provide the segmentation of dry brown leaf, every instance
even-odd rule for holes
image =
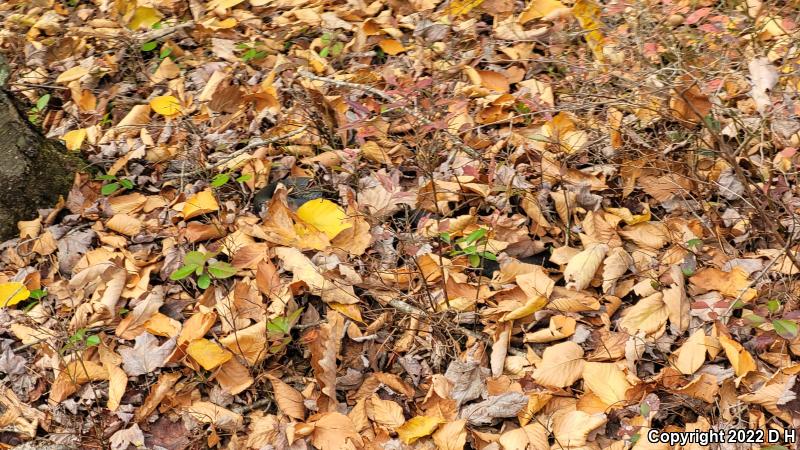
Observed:
[[[433,435],[433,440],[438,450],[462,450],[465,448],[467,435],[466,424],[466,420],[461,419],[442,425]]]
[[[590,432],[605,424],[608,421],[606,415],[602,413],[590,414],[582,411],[576,410],[555,417],[553,425],[553,433],[556,440],[559,444],[565,448],[573,448],[582,446],[587,443],[587,437]]]
[[[702,328],[694,332],[675,353],[671,359],[674,367],[684,374],[690,375],[697,371],[702,366],[705,361],[706,347],[706,336]]]
[[[349,417],[337,412],[326,412],[314,416],[308,420],[315,426],[311,435],[311,441],[314,446],[321,450],[355,450],[363,448],[363,441]]]
[[[274,398],[281,412],[295,419],[304,420],[305,416],[305,409],[303,395],[298,391],[278,378],[272,375],[266,375],[272,385]]]
[[[628,382],[624,372],[614,363],[587,362],[584,367],[583,374],[584,386],[600,398],[606,405],[610,406],[621,407],[626,400],[626,394],[632,385]]]
[[[663,299],[663,293],[657,292],[639,300],[635,305],[623,310],[622,317],[619,322],[619,326],[631,335],[635,335],[637,332],[642,331],[647,334],[655,333],[665,326],[668,316],[668,311]]]
[[[341,346],[341,340],[344,335],[344,320],[338,312],[329,309],[327,316],[327,322],[317,329],[310,332],[303,338],[309,343],[311,354],[311,363],[315,377],[319,383],[321,391],[324,397],[317,401],[321,410],[334,411],[339,407],[336,392],[337,360]]]
[[[195,419],[202,423],[207,423],[212,424],[216,427],[223,430],[234,432],[241,429],[243,425],[243,417],[239,414],[215,404],[207,401],[196,401],[189,406],[184,408],[184,411],[191,415]]]
[[[582,348],[573,342],[564,342],[550,346],[545,349],[541,360],[536,369],[532,374],[533,379],[540,384],[550,387],[559,388],[570,386],[576,381],[581,378],[585,362],[583,358],[584,352]]]
[[[366,402],[366,410],[368,418],[373,421],[378,425],[386,428],[391,431],[395,431],[399,427],[405,423],[402,407],[395,402],[390,400],[384,400],[376,395],[372,395]]]
[[[227,348],[236,355],[241,357],[252,367],[262,360],[267,354],[267,335],[266,322],[262,321],[243,329],[233,332],[219,340],[221,344]]]
[[[569,316],[557,315],[550,318],[549,327],[532,333],[525,333],[524,342],[541,343],[550,342],[566,338],[571,336],[574,334],[577,321]]]
[[[162,373],[141,406],[136,411],[133,419],[137,422],[147,419],[155,410],[166,396],[172,392],[173,387],[181,376],[181,372],[171,372],[167,373]]]
[[[518,450],[541,449],[549,448],[548,439],[549,434],[542,424],[538,423],[534,423],[503,433],[498,440],[503,450]]]
[[[756,297],[757,293],[750,285],[748,273],[739,267],[734,267],[731,271],[727,272],[711,267],[707,267],[699,270],[689,279],[691,284],[706,291],[718,291],[722,294],[728,297],[739,298],[743,301],[747,302]]]
[[[564,271],[564,277],[567,283],[566,288],[580,291],[586,289],[593,279],[596,272],[602,263],[609,248],[607,244],[600,243],[590,245],[585,249],[570,259]]]

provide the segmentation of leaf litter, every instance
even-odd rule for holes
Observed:
[[[19,236],[0,245],[0,371],[4,378],[0,443],[4,448],[39,438],[83,448],[376,449],[621,449],[669,448],[646,442],[647,430],[691,431],[726,428],[795,429],[800,423],[795,387],[800,353],[797,249],[798,84],[797,19],[786,2],[655,1],[453,0],[315,2],[307,0],[115,1],[105,2],[45,0],[0,4],[0,47],[12,65],[7,88],[32,106],[29,119],[91,164],[60,203],[19,224]]]

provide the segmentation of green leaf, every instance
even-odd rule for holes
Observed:
[[[703,243],[704,242],[700,239],[695,238],[688,241],[687,242],[687,247],[689,247],[689,249],[696,248],[694,249],[699,249]]]
[[[290,330],[289,326],[289,322],[286,317],[279,316],[274,318],[267,322],[267,328],[268,332],[286,334],[288,334]]]
[[[156,30],[161,29],[163,25],[161,21],[157,21],[159,22],[155,22],[151,27],[151,29]]]
[[[325,58],[329,55],[330,49],[329,47],[325,47],[320,51],[319,56]]]
[[[477,241],[485,236],[487,231],[485,228],[480,228],[470,233],[466,238],[466,242],[468,243],[477,242]]]
[[[650,412],[650,408],[649,404],[645,403],[642,403],[640,406],[640,412],[642,416],[646,418],[648,417]]]
[[[29,297],[37,300],[42,298],[46,296],[48,291],[40,289],[35,289],[37,290],[30,291],[30,293]]]
[[[296,310],[287,316],[287,319],[290,324],[290,325],[296,321],[302,313],[303,312],[303,308],[301,307]]]
[[[479,255],[485,259],[493,261],[497,261],[497,259],[496,255],[490,252],[487,251],[480,253],[481,254]]]
[[[246,182],[252,179],[252,174],[245,174],[238,177],[237,177],[235,181],[242,183]]]
[[[471,245],[471,246],[464,248],[463,251],[466,254],[472,255],[477,253],[477,248],[475,245]]]
[[[684,268],[681,268],[682,273],[685,277],[689,277],[693,276],[695,272],[694,271],[693,269],[686,267],[682,267]]]
[[[344,43],[342,42],[337,42],[331,47],[331,51],[332,56],[336,56],[340,55],[344,47]]]
[[[122,179],[118,182],[126,189],[133,189],[134,185],[134,184],[131,180],[127,179]]]
[[[116,192],[120,187],[120,183],[114,182],[115,183],[111,183],[104,185],[101,189],[101,194],[105,196],[111,195],[112,194]]]
[[[150,42],[143,43],[141,46],[141,50],[145,52],[149,52],[154,50],[158,45],[159,44],[155,41],[148,41]]]
[[[50,94],[45,94],[38,99],[36,104],[36,108],[39,112],[40,111],[44,110],[47,106],[49,102],[51,97]]]
[[[480,257],[476,254],[470,254],[468,257],[470,263],[472,267],[478,267],[480,264]]]
[[[109,181],[114,181],[116,180],[116,176],[112,175],[104,174],[103,175],[99,175],[95,177],[96,180]]]
[[[212,187],[218,188],[226,184],[230,179],[230,174],[226,173],[220,173],[213,177],[211,184]]]
[[[170,276],[170,280],[177,281],[183,279],[193,274],[198,267],[196,264],[187,264],[174,271]]]
[[[749,314],[743,315],[742,318],[746,320],[752,324],[757,326],[766,322],[765,318],[761,316],[756,314],[751,313]]]
[[[202,273],[197,279],[197,283],[198,287],[205,290],[209,287],[211,283],[211,279],[209,275],[205,273]]]
[[[101,342],[100,337],[96,335],[92,335],[92,336],[87,337],[85,343],[87,347],[91,347],[99,345]]]
[[[440,239],[445,242],[445,243],[450,244],[451,240],[451,238],[450,234],[446,232],[442,232],[441,234],[440,232]]]
[[[82,329],[77,330],[74,334],[69,337],[68,342],[69,344],[73,344],[84,340],[85,335],[86,331],[84,328],[80,328]]]
[[[773,314],[777,312],[780,308],[781,304],[779,300],[775,299],[770,299],[767,304],[767,307],[770,313]]]
[[[791,320],[778,319],[771,322],[776,332],[782,337],[786,339],[792,339],[798,336],[798,327],[797,323]]]
[[[159,58],[163,60],[164,59],[168,57],[172,52],[172,48],[168,47],[162,47],[161,52],[160,50]]]
[[[228,278],[236,274],[237,269],[226,262],[218,262],[208,265],[208,272],[216,278],[221,279]]]
[[[197,251],[188,252],[184,258],[184,264],[187,265],[203,266],[206,262],[207,258],[205,253]]]

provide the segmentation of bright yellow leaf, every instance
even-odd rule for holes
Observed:
[[[187,348],[187,354],[190,356],[206,370],[211,370],[223,364],[231,359],[233,355],[230,351],[224,349],[215,343],[207,339],[202,338],[192,341]]]
[[[303,204],[297,211],[297,216],[304,222],[313,226],[327,235],[329,239],[332,239],[342,231],[353,226],[347,220],[347,216],[344,210],[332,201],[325,199],[314,199]]]
[[[75,66],[65,71],[58,76],[56,80],[57,83],[68,83],[79,79],[88,74],[89,72],[86,68],[79,66]]]
[[[523,11],[517,21],[520,24],[524,24],[531,20],[548,17],[559,13],[564,10],[568,10],[568,8],[558,0],[532,0]]]
[[[87,134],[86,128],[80,128],[82,129],[73,130],[66,133],[62,137],[65,142],[67,149],[72,151],[79,150]]]
[[[197,193],[185,201],[182,212],[185,220],[201,215],[217,211],[219,210],[219,206],[211,190],[207,189]]]
[[[17,282],[7,282],[5,283],[0,283],[0,307],[12,306],[30,297],[30,293],[23,283]]]
[[[528,300],[524,305],[513,310],[508,313],[501,318],[501,321],[505,321],[514,320],[526,317],[543,308],[549,301],[543,296],[537,296]]]
[[[169,95],[156,97],[150,101],[151,108],[157,113],[169,117],[179,115],[182,111],[180,101],[176,97]]]
[[[153,25],[161,20],[162,16],[155,8],[147,7],[137,7],[128,24],[128,28],[134,30],[141,28],[150,29]]]
[[[572,9],[572,13],[578,21],[583,30],[587,31],[585,38],[597,61],[603,62],[605,58],[603,51],[605,38],[603,34],[600,30],[602,23],[600,19],[601,8],[594,0],[577,0]]]
[[[393,56],[406,51],[406,49],[402,44],[402,43],[394,39],[384,39],[379,41],[379,45],[384,52],[389,55]]]
[[[411,444],[420,438],[427,436],[434,432],[440,424],[445,422],[443,418],[439,417],[417,416],[408,420],[396,430],[401,440],[406,444]]]
[[[450,4],[448,10],[447,9],[449,15],[457,16],[466,14],[483,3],[484,0],[453,0]]]

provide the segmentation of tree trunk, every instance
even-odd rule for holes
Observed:
[[[74,172],[78,167],[78,158],[71,156],[60,142],[46,139],[36,128],[32,126],[8,93],[2,89],[2,79],[0,79],[0,241],[14,237],[17,233],[16,222],[22,220],[31,220],[37,216],[37,208],[46,208],[54,206],[60,195],[66,195],[71,187]]]

